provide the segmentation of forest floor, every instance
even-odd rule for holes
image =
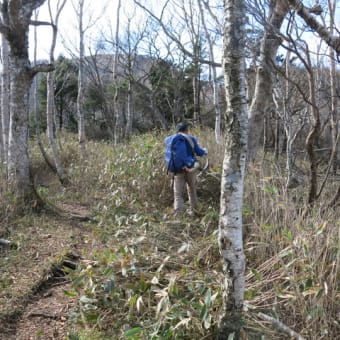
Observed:
[[[0,188],[0,239],[12,241],[11,245],[0,245],[0,340],[43,340],[164,339],[212,339],[222,306],[221,284],[224,278],[217,241],[220,191],[220,169],[218,161],[210,158],[210,169],[198,179],[199,213],[196,217],[184,216],[178,219],[171,214],[173,196],[169,177],[165,173],[163,161],[159,156],[163,147],[159,136],[145,135],[120,148],[105,144],[89,143],[86,153],[78,152],[78,144],[68,143],[63,156],[72,181],[70,186],[62,187],[54,175],[48,173],[45,163],[33,153],[35,184],[42,198],[60,208],[59,213],[43,212],[19,216],[12,212],[12,197],[6,193],[6,181]],[[272,315],[308,340],[339,339],[339,275],[338,268],[339,231],[339,210],[330,213],[324,218],[316,214],[301,221],[297,208],[303,189],[297,188],[290,201],[281,194],[284,180],[276,165],[270,168],[267,162],[265,168],[253,168],[249,173],[244,205],[244,240],[247,263],[245,302],[248,311],[244,316],[243,339],[288,339],[287,328],[263,319],[261,315]],[[210,141],[208,148],[213,156],[221,154]],[[318,305],[323,305],[323,309],[313,310]],[[322,291],[327,286],[327,294]]]
[[[123,236],[111,239],[114,245],[103,242],[101,235],[96,232],[97,221],[89,222],[86,217],[91,216],[96,204],[94,198],[92,203],[87,205],[76,204],[74,200],[67,204],[59,203],[59,207],[63,209],[63,216],[49,213],[33,213],[8,221],[7,225],[0,223],[0,238],[4,239],[13,240],[12,246],[0,247],[0,340],[12,340],[51,339],[58,340],[74,338],[67,333],[74,324],[72,313],[79,303],[79,297],[72,297],[66,293],[72,291],[72,281],[67,274],[67,269],[80,263],[91,262],[98,252],[120,247],[125,243],[127,234],[134,238],[143,238],[143,230],[136,230],[136,225],[124,226]],[[188,240],[200,239],[209,230],[202,231],[199,225],[199,217],[189,222],[185,217],[181,220],[174,218],[169,215],[169,219],[163,220],[157,226],[148,242],[159,247],[159,253],[151,262],[151,266],[163,266],[162,262],[167,255],[173,256],[174,251],[179,263],[186,262],[176,251],[183,245],[182,237]],[[47,178],[43,184],[53,190],[55,183],[50,184]],[[206,253],[202,256],[208,257],[202,261],[209,261],[210,257]],[[210,229],[210,223],[205,227]],[[174,267],[178,266],[175,262]]]
[[[85,223],[71,219],[57,218],[46,215],[40,217],[40,223],[36,221],[32,226],[29,220],[14,227],[16,235],[21,235],[22,243],[17,244],[15,248],[2,250],[0,254],[0,260],[2,268],[0,303],[0,340],[61,339],[66,338],[68,316],[75,302],[72,298],[66,298],[64,291],[70,290],[70,282],[63,274],[64,259],[70,258],[71,263],[85,252],[90,252],[93,245],[90,241],[90,234],[86,228]],[[84,208],[73,206],[72,211],[81,214],[87,213]],[[6,261],[10,264],[6,267]]]

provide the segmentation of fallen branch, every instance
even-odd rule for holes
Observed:
[[[57,320],[61,318],[61,316],[59,315],[53,315],[45,313],[31,313],[27,316],[30,317],[39,317],[52,319]]]
[[[264,320],[265,320],[271,323],[274,327],[287,334],[291,337],[298,340],[305,340],[305,338],[304,338],[300,335],[284,324],[278,320],[274,318],[263,313],[259,313],[258,315]]]

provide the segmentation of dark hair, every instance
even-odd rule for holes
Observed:
[[[176,127],[177,132],[184,132],[188,130],[190,125],[189,124],[185,122],[180,122],[182,123],[179,123]]]

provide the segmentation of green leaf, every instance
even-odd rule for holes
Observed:
[[[209,307],[211,306],[211,292],[210,288],[206,291],[205,298],[205,304],[208,308]]]
[[[260,273],[254,269],[251,270],[255,277],[257,281],[262,282],[263,279]]]
[[[65,290],[63,290],[64,294],[67,296],[72,297],[76,297],[77,295],[78,294]]]
[[[200,318],[202,321],[203,322],[204,322],[207,316],[208,311],[207,307],[208,306],[204,304],[201,309]]]
[[[264,189],[265,192],[273,194],[277,194],[278,193],[278,189],[276,187],[272,186],[266,186]]]
[[[85,282],[86,274],[82,274],[84,275],[81,275],[76,279],[72,282],[72,286],[74,287],[78,287],[82,285]]]
[[[140,327],[136,327],[131,329],[130,329],[125,332],[125,336],[129,338],[130,337],[134,337],[134,336],[139,334],[144,330]]]

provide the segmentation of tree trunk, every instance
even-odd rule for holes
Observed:
[[[32,180],[30,174],[30,163],[28,151],[28,129],[29,93],[32,80],[35,74],[40,71],[50,69],[50,66],[42,65],[31,68],[28,56],[28,38],[29,26],[33,11],[44,3],[45,0],[18,1],[10,0],[5,4],[2,1],[1,10],[0,30],[9,43],[10,96],[10,126],[9,141],[8,164],[8,175],[17,199],[16,206],[17,209],[30,206],[32,199],[36,198]]]
[[[79,59],[78,82],[78,86],[77,105],[78,127],[78,141],[80,146],[83,147],[85,146],[86,138],[85,128],[84,105],[84,31],[83,26],[84,4],[84,0],[79,0],[79,14],[78,12],[79,18],[79,23],[78,21],[79,29]]]
[[[127,105],[127,110],[126,121],[125,134],[125,138],[128,139],[130,138],[132,133],[133,113],[133,104],[132,106],[133,97],[132,82],[130,79],[128,82]]]
[[[219,89],[218,85],[216,67],[213,65],[211,65],[210,68],[212,72],[213,82],[212,80],[213,92],[213,99],[215,115],[215,138],[217,143],[221,143],[221,113],[219,95]],[[204,10],[202,6],[201,0],[197,0],[200,12],[203,27],[204,27],[205,36],[207,40],[209,52],[209,58],[212,62],[214,59],[214,55],[213,44],[211,40],[210,34],[206,24],[204,14]]]
[[[54,117],[55,111],[54,88],[54,71],[52,71],[47,74],[47,102],[46,106],[47,126],[47,135],[48,137],[57,174],[60,181],[63,185],[68,185],[69,181],[60,160],[58,155],[57,148],[54,137]],[[57,35],[57,30],[58,20],[61,12],[67,0],[63,0],[59,8],[59,2],[55,19],[53,23],[53,31],[51,47],[50,52],[50,63],[54,65],[54,52],[56,43]],[[51,7],[50,9],[51,21],[53,21]],[[49,7],[50,5],[50,0],[49,1]]]
[[[239,338],[242,321],[242,312],[244,300],[245,280],[245,257],[243,249],[242,224],[242,214],[244,181],[248,134],[247,129],[248,122],[247,115],[246,81],[245,60],[245,4],[243,0],[225,0],[224,60],[224,69],[227,105],[226,142],[222,174],[219,231],[218,239],[220,252],[223,259],[225,277],[223,299],[223,311],[219,324],[218,339]]]
[[[115,40],[116,38],[115,47],[115,52],[113,66],[113,78],[114,92],[115,90],[114,97],[114,143],[117,144],[119,143],[121,138],[120,135],[120,129],[121,131],[120,123],[121,119],[120,118],[120,114],[118,106],[119,83],[118,76],[119,51],[119,26],[120,18],[121,0],[118,0],[117,9],[116,30],[115,35],[116,33]]]
[[[7,163],[8,157],[9,132],[10,110],[9,105],[10,101],[10,97],[9,95],[10,91],[9,68],[9,48],[7,40],[1,35],[1,43],[2,41],[1,48],[2,65],[1,84],[1,110],[2,144],[2,153],[3,151],[2,160]]]
[[[11,89],[10,94],[10,127],[9,142],[8,165],[8,173],[10,181],[14,186],[13,188],[17,196],[19,205],[28,201],[32,198],[33,190],[33,184],[30,175],[30,164],[28,150],[28,122],[29,124],[28,114],[29,92],[32,78],[29,72],[28,58],[14,55],[11,51],[10,56]]]
[[[272,64],[274,63],[278,48],[280,44],[280,40],[279,36],[275,34],[274,30],[280,31],[281,26],[289,8],[285,1],[281,1],[271,0],[270,5],[270,10],[269,21],[266,27],[260,50],[260,63],[257,69],[255,91],[250,108],[249,117],[249,146],[248,155],[250,162],[255,160],[261,137],[263,134],[263,122],[264,116],[267,116],[271,109],[272,103],[272,70],[273,72]],[[273,28],[269,31],[268,27]]]
[[[54,165],[50,159],[46,151],[41,137],[40,122],[40,116],[38,110],[38,80],[36,76],[33,81],[33,96],[32,100],[33,104],[33,109],[35,120],[36,132],[37,140],[40,150],[45,161],[51,170],[55,173],[56,169]],[[33,62],[35,66],[37,63],[37,48],[38,44],[37,39],[37,28],[35,25],[34,30],[34,41]],[[38,20],[38,11],[35,11],[34,16],[34,20]]]
[[[317,176],[318,164],[314,149],[319,137],[320,127],[320,117],[318,108],[316,104],[315,91],[315,84],[314,73],[313,69],[309,69],[309,80],[310,102],[310,106],[312,122],[312,126],[306,140],[306,147],[309,158],[310,166],[310,185],[308,199],[308,206],[312,207],[317,197],[317,187],[318,183]]]
[[[336,153],[338,135],[339,131],[338,130],[338,112],[337,105],[338,103],[336,89],[337,89],[336,78],[335,53],[333,48],[329,46],[330,60],[330,76],[331,98],[331,125],[332,147],[332,154],[334,155],[333,164],[333,174],[336,174],[338,166],[337,165],[338,161],[337,152]],[[328,0],[328,4],[330,16],[330,32],[333,36],[335,24],[334,21],[336,6],[336,1]]]

